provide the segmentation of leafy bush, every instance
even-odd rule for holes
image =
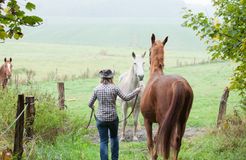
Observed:
[[[9,91],[7,92],[0,89],[0,148],[2,148],[6,146],[10,146],[12,144],[8,143],[10,142],[10,137],[11,139],[14,132],[14,126],[11,127],[10,130],[7,131],[7,129],[11,124],[14,120],[16,115],[16,111],[17,97],[14,93],[14,92]]]
[[[48,94],[43,94],[41,95],[37,96],[38,100],[35,104],[36,112],[34,126],[34,132],[38,134],[37,135],[42,137],[45,140],[54,140],[59,133],[59,132],[63,132],[63,128],[64,124],[67,119],[67,115],[65,111],[59,110],[59,109],[56,103],[56,99],[50,95]]]
[[[44,140],[54,140],[58,134],[58,133],[62,131],[63,126],[67,119],[67,115],[65,111],[62,111],[57,107],[55,98],[50,95],[51,94],[43,93],[38,93],[38,91],[32,92],[35,97],[35,99],[39,99],[35,103],[36,113],[34,123],[34,132],[36,137],[41,138]],[[17,101],[18,94],[16,90],[12,89],[7,90],[9,91],[4,91],[0,90],[0,111],[1,109],[0,116],[0,132],[3,133],[12,123],[15,119],[16,115]],[[5,139],[9,139],[9,141],[13,142],[12,136],[14,132],[15,125],[13,125],[8,132],[5,133],[1,138]],[[28,95],[29,92],[24,94],[24,95]]]
[[[230,89],[238,91],[241,98],[242,107],[245,109],[246,105],[246,69],[246,36],[245,22],[246,12],[246,0],[212,0],[214,10],[213,16],[208,17],[204,12],[195,13],[191,10],[187,10],[183,16],[184,20],[183,26],[193,29],[199,37],[205,41],[208,47],[207,48],[213,59],[218,59],[230,61],[235,62],[237,65],[230,80]]]

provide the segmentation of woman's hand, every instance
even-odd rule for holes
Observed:
[[[139,87],[134,90],[138,93],[140,92],[142,87]]]

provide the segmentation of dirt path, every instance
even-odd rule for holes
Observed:
[[[205,133],[206,133],[206,129],[204,128],[197,128],[191,127],[193,128],[186,128],[185,135],[184,133],[184,138],[188,138],[189,139],[194,137],[199,136]],[[142,128],[137,131],[138,142],[139,141],[146,141],[146,132],[144,127],[140,127]],[[126,141],[132,141],[133,135],[133,128],[127,127],[126,130]],[[95,143],[99,143],[99,139],[97,131],[96,133],[92,135],[88,135],[88,139],[89,138]],[[121,128],[119,128],[119,139],[121,135]],[[155,126],[154,129],[154,134],[155,134],[157,130]],[[95,130],[97,129],[93,126],[89,128],[93,129]]]
[[[205,129],[197,128],[187,128],[184,135],[184,138],[190,138],[198,136],[205,133],[206,130]],[[147,138],[146,132],[144,127],[142,127],[140,131],[139,129],[137,132],[137,136],[140,142],[141,141],[146,141],[146,136]],[[127,129],[126,132],[126,141],[132,141],[133,135],[133,129]],[[156,128],[154,131],[154,135],[157,131],[157,130]]]

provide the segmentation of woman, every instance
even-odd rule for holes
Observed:
[[[136,89],[131,93],[127,95],[124,95],[120,89],[115,85],[114,86],[113,79],[114,73],[110,70],[103,70],[99,72],[99,74],[101,78],[101,84],[98,85],[94,90],[94,92],[89,102],[89,107],[93,108],[94,103],[97,99],[99,102],[99,106],[96,115],[96,123],[98,130],[100,138],[100,156],[101,160],[108,160],[108,143],[109,135],[108,131],[110,132],[111,152],[111,154],[112,160],[118,160],[119,151],[118,130],[118,125],[119,121],[118,116],[116,110],[116,100],[117,96],[118,96],[123,99],[123,100],[128,101],[134,98],[140,91],[140,87]]]

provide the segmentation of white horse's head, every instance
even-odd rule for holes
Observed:
[[[138,77],[139,81],[142,81],[144,77],[144,66],[145,62],[144,59],[146,52],[144,52],[144,54],[140,56],[136,56],[134,52],[132,52],[133,62],[134,72],[137,77]]]

